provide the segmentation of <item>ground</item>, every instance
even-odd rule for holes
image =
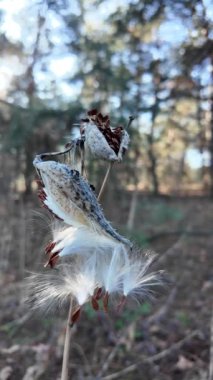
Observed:
[[[70,365],[70,379],[77,380],[85,379],[161,380],[207,380],[210,366],[210,337],[211,303],[213,279],[212,251],[213,241],[212,229],[213,221],[213,201],[202,198],[150,198],[140,194],[138,198],[137,211],[135,218],[135,226],[130,234],[143,248],[156,251],[159,255],[154,268],[163,269],[168,273],[169,283],[152,304],[145,302],[140,305],[130,302],[120,314],[112,307],[107,315],[102,311],[95,313],[90,306],[85,308],[79,321],[73,328],[71,342]],[[3,205],[0,209],[2,220],[1,255],[0,342],[0,380],[59,380],[60,376],[67,309],[58,310],[50,315],[34,314],[24,302],[26,284],[24,278],[29,270],[40,271],[44,260],[43,247],[47,241],[47,218],[37,217],[37,211],[32,213],[37,207],[30,201],[13,200],[8,217]],[[131,194],[127,194],[119,198],[117,207],[123,210],[117,215],[115,208],[108,212],[108,216],[123,232],[125,228],[123,221],[128,217],[127,198],[131,199]]]

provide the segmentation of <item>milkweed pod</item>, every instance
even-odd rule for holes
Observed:
[[[88,112],[88,117],[82,120],[83,125],[82,132],[85,137],[85,142],[88,149],[94,157],[108,161],[121,161],[125,152],[128,148],[129,140],[129,136],[122,126],[119,126],[115,128],[110,128],[110,120],[108,115],[104,116],[95,109]]]

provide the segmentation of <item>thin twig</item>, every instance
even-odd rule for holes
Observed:
[[[135,116],[131,115],[130,117],[129,115],[129,119],[126,129],[128,130],[132,122],[135,118]]]
[[[186,237],[183,235],[181,235],[178,240],[161,255],[158,256],[155,262],[157,265],[161,264],[159,265],[165,264],[168,258],[178,255],[179,252],[181,252],[183,240]]]
[[[74,143],[74,142],[69,143],[71,144],[68,148],[63,151],[59,152],[41,153],[43,154],[40,155],[41,159],[43,159],[49,157],[62,155],[67,153],[71,151],[73,149]]]
[[[123,342],[125,340],[125,336],[122,335],[118,340],[115,346],[110,352],[110,353],[106,359],[105,359],[102,367],[98,373],[97,378],[97,379],[101,379],[104,374],[108,369],[115,356],[117,353],[120,346]],[[132,323],[131,323],[129,327],[132,326]],[[128,329],[129,331],[129,328]],[[127,333],[127,330],[126,331]]]
[[[176,287],[172,289],[165,302],[160,309],[157,310],[156,313],[155,313],[148,317],[146,321],[145,320],[146,327],[155,323],[159,323],[162,319],[164,319],[170,308],[173,304],[176,296],[177,294],[177,287]]]
[[[62,372],[61,376],[61,380],[68,380],[68,366],[69,360],[70,346],[71,328],[72,328],[70,323],[72,314],[72,309],[73,301],[71,297],[70,302],[70,304],[69,309],[67,322],[66,329],[65,339],[63,355]]]
[[[169,355],[174,351],[178,350],[179,349],[186,343],[195,337],[199,335],[199,331],[197,330],[188,335],[183,339],[174,344],[173,345],[157,354],[153,355],[153,356],[142,359],[140,362],[133,364],[120,371],[114,373],[110,375],[103,377],[102,380],[111,380],[119,378],[123,378],[123,375],[125,375],[134,371],[142,364],[151,364],[156,361],[164,358]]]
[[[110,162],[110,164],[109,165],[103,181],[101,188],[98,195],[97,199],[100,200],[101,197],[103,192],[108,178],[111,170],[113,166],[114,162]]]
[[[81,345],[78,344],[74,342],[73,347],[76,348],[76,349],[81,356],[84,362],[85,369],[87,372],[89,376],[89,378],[91,378],[92,380],[93,377],[90,364]]]
[[[133,324],[133,322],[126,328],[124,328],[124,330],[117,342],[115,346],[111,351],[109,355],[104,359],[104,362],[102,367],[98,374],[97,379],[102,378],[108,369],[118,350],[120,346],[125,340],[125,338],[131,328]],[[168,299],[162,308],[161,308],[154,314],[147,318],[145,322],[146,329],[149,325],[150,325],[157,322],[163,318],[167,313],[175,298],[177,292],[177,288],[174,288],[169,295]]]
[[[84,145],[83,143],[81,147],[80,147],[81,163],[81,175],[84,176],[85,166],[85,150]]]
[[[108,177],[113,166],[114,162],[110,162],[110,164],[109,165],[106,173],[100,190],[97,198],[99,201],[101,197],[105,187]],[[128,124],[126,129],[128,129],[130,126],[132,122],[135,118],[134,116],[129,116],[129,119]]]

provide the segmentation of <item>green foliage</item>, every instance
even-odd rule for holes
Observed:
[[[137,307],[131,308],[124,306],[124,308],[121,313],[117,314],[116,318],[115,319],[115,327],[118,331],[126,327],[128,324],[148,315],[152,313],[152,307],[150,303],[146,302],[145,302],[141,304],[137,304]],[[95,316],[97,316],[97,312],[93,310],[92,306],[90,304],[86,304],[84,307],[84,312],[86,313],[86,317],[90,320],[94,320]],[[100,303],[100,308],[102,307],[101,301]]]
[[[137,305],[137,308],[131,308],[131,309],[126,307],[123,309],[121,314],[117,317],[115,322],[115,326],[117,330],[120,330],[124,328],[130,323],[135,321],[141,318],[150,314],[152,310],[151,304],[147,302],[145,302],[140,305]]]
[[[188,327],[190,325],[191,321],[190,320],[190,316],[186,313],[188,312],[186,312],[182,310],[183,311],[179,310],[181,311],[176,312],[176,317],[181,323],[184,327]]]
[[[151,215],[150,216],[154,223],[158,224],[167,222],[172,221],[180,221],[183,217],[183,216],[182,212],[174,207],[162,202],[155,204],[150,207],[150,211]]]
[[[86,317],[90,320],[94,320],[94,319],[97,314],[92,307],[91,304],[86,303],[84,307],[84,311],[86,315]]]
[[[138,230],[134,229],[129,235],[130,235],[130,240],[134,241],[136,245],[143,248],[147,248],[149,245],[149,240],[147,234],[142,231],[143,230]],[[128,231],[125,232],[128,233]]]
[[[3,148],[6,152],[7,151],[11,149],[19,149],[24,146],[25,141],[29,133],[31,128],[32,128],[31,121],[28,116],[22,111],[18,109],[14,108],[11,113],[11,118],[9,126],[7,132],[4,136],[3,143]]]

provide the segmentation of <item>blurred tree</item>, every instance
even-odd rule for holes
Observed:
[[[16,75],[8,96],[22,106],[11,107],[11,120],[4,138],[11,150],[21,157],[21,166],[25,168],[26,189],[30,192],[31,182],[30,174],[32,158],[36,151],[51,149],[62,139],[62,134],[71,129],[73,121],[77,119],[89,108],[95,107],[113,115],[113,125],[126,123],[130,114],[137,115],[136,119],[130,130],[132,141],[132,149],[126,162],[120,169],[116,186],[122,183],[135,189],[142,188],[155,193],[173,191],[177,192],[194,181],[194,169],[188,164],[188,156],[191,151],[211,154],[210,176],[212,183],[211,190],[213,194],[213,141],[212,112],[209,107],[211,99],[209,80],[209,68],[212,63],[210,52],[211,43],[210,22],[204,3],[200,0],[193,2],[186,0],[162,0],[128,1],[122,4],[116,4],[103,0],[94,0],[90,2],[83,0],[75,0],[72,4],[68,1],[47,1],[45,11],[37,8],[37,26],[33,30],[34,40],[27,49],[24,41],[14,44],[9,41],[7,35],[2,35],[5,50],[18,55],[25,68],[21,75]],[[77,91],[70,106],[61,98],[55,81],[51,79],[49,62],[54,59],[55,48],[62,52],[65,46],[70,56],[76,57],[76,68],[70,75],[68,82]],[[60,25],[60,37],[55,35],[54,22]],[[41,73],[45,74],[45,82],[41,87]],[[98,170],[93,164],[93,172]],[[32,3],[37,7],[42,5]]]
[[[23,74],[15,76],[11,87],[8,92],[8,98],[24,104],[24,106],[11,103],[5,100],[0,100],[1,106],[1,114],[4,120],[1,127],[2,145],[4,152],[10,152],[15,159],[14,177],[17,178],[23,173],[25,182],[25,194],[31,193],[33,167],[32,162],[36,153],[47,151],[55,150],[57,145],[62,141],[64,133],[72,130],[72,125],[80,106],[77,102],[70,108],[65,109],[58,103],[58,109],[50,107],[47,102],[40,97],[37,85],[36,68],[37,64],[41,61],[44,55],[40,47],[45,28],[45,17],[38,12],[36,29],[34,42],[30,49],[30,52],[26,52],[24,45],[19,43],[12,43],[2,34],[1,38],[5,41],[2,48],[7,55],[9,54],[18,56],[23,65]],[[5,119],[4,114],[8,112],[8,106],[10,116]]]
[[[213,56],[212,51],[213,47],[211,22],[207,14],[207,9],[203,0],[199,0],[192,6],[191,4],[191,17],[193,24],[190,39],[183,44],[183,50],[182,59],[183,69],[188,77],[192,78],[196,86],[196,93],[190,95],[197,99],[198,103],[198,116],[200,123],[199,139],[198,143],[201,151],[209,150],[210,160],[209,170],[210,174],[210,194],[213,198],[213,96],[212,87],[213,79],[212,75],[213,71]]]

